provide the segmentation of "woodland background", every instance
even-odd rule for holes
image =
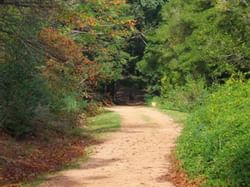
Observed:
[[[181,166],[191,178],[204,178],[204,186],[249,186],[250,182],[250,127],[250,84],[249,80],[250,64],[250,2],[246,0],[140,0],[74,0],[70,1],[56,0],[0,0],[0,127],[5,135],[13,137],[18,142],[24,139],[35,139],[42,134],[57,131],[65,135],[65,129],[75,129],[85,121],[86,117],[96,115],[100,110],[100,105],[112,102],[112,85],[121,80],[129,81],[130,84],[139,85],[146,93],[145,99],[147,103],[156,102],[157,107],[191,113],[185,123],[183,133],[178,141],[176,156],[181,161]]]

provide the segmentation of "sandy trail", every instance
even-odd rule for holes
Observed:
[[[170,187],[175,186],[162,178],[168,173],[169,162],[168,157],[172,148],[175,144],[175,141],[180,132],[180,127],[169,117],[154,109],[146,107],[114,107],[109,110],[117,112],[121,115],[122,121],[122,126],[121,130],[110,135],[107,140],[103,144],[96,146],[95,151],[87,162],[82,164],[81,169],[74,169],[61,172],[49,178],[50,179],[40,187],[124,187]]]

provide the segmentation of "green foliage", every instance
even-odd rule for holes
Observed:
[[[166,0],[129,0],[129,3],[132,5],[131,14],[135,16],[138,22],[138,28],[139,30],[143,30],[146,28],[145,32],[146,31],[147,32],[152,29],[154,25],[157,25],[160,20],[159,15],[159,13]]]
[[[49,97],[48,89],[46,87],[46,82],[39,74],[39,70],[36,68],[40,65],[42,57],[31,45],[27,43],[28,39],[30,43],[34,42],[34,38],[42,23],[33,13],[30,9],[27,10],[28,15],[22,15],[20,10],[14,7],[0,7],[0,15],[4,15],[7,17],[4,21],[0,18],[0,38],[1,42],[0,47],[1,50],[0,55],[0,100],[1,100],[0,107],[0,127],[4,129],[14,136],[19,137],[24,135],[33,131],[34,127],[34,123],[33,119],[36,114],[37,107],[48,103]],[[32,14],[33,16],[31,21],[30,19]]]
[[[96,1],[97,0],[92,1],[76,2],[73,7],[68,8],[66,12],[62,12],[60,16],[63,21],[63,25],[59,25],[59,29],[70,36],[75,41],[83,46],[83,52],[86,57],[100,65],[98,72],[102,77],[101,81],[105,82],[120,79],[122,75],[123,67],[127,64],[131,57],[127,51],[128,41],[132,34],[136,31],[131,23],[133,22],[133,15],[129,14],[130,5],[121,1],[121,2],[114,0],[110,1],[106,0]]]
[[[26,133],[31,131],[33,129],[32,120],[35,114],[36,108],[39,104],[44,104],[48,98],[46,91],[46,87],[44,81],[41,77],[37,76],[36,71],[34,68],[34,61],[29,62],[27,58],[27,62],[22,59],[18,60],[12,59],[7,63],[0,63],[0,72],[1,70],[0,79],[0,88],[1,86],[0,94],[0,98],[1,102],[0,107],[1,125],[6,129],[16,136],[20,136]],[[15,54],[24,52],[19,49]]]
[[[128,13],[131,6],[124,1],[109,0],[65,1],[49,1],[29,3],[24,1],[14,3],[5,1],[0,3],[0,97],[1,101],[0,106],[0,127],[5,129],[15,136],[20,136],[34,130],[35,118],[38,115],[37,110],[50,109],[45,113],[51,113],[50,116],[74,126],[80,114],[85,112],[94,115],[98,113],[100,105],[95,102],[97,89],[100,83],[106,83],[119,79],[122,75],[123,67],[127,64],[131,57],[127,50],[127,41],[135,31],[133,16]]]
[[[112,132],[120,128],[121,124],[120,118],[119,114],[112,112],[106,111],[94,117],[90,118],[89,118],[88,122],[89,124],[87,128],[87,129],[90,133],[91,134],[95,136],[99,136],[103,134],[103,133]]]
[[[170,84],[169,83],[167,79],[168,78],[163,78],[162,80],[161,95],[160,97],[154,97],[152,101],[149,102],[157,102],[161,109],[170,110],[175,110],[183,112],[188,112],[193,111],[197,107],[202,104],[202,103],[204,99],[208,94],[210,92],[206,87],[203,80],[201,79],[197,81],[190,79],[188,79],[185,85],[180,86],[176,85],[175,87]]]
[[[167,79],[167,83],[174,87],[182,86],[186,84],[186,80],[190,77],[195,80],[202,78],[205,80],[205,84],[209,86],[215,83],[223,83],[230,78],[232,74],[239,72],[248,73],[250,69],[249,39],[250,35],[249,22],[249,14],[250,8],[249,4],[242,1],[205,1],[201,0],[189,1],[178,0],[167,2],[163,7],[161,13],[162,20],[160,25],[148,38],[149,42],[147,46],[143,60],[138,64],[138,68],[145,76],[146,82],[148,82],[151,93],[165,92],[163,88],[168,86],[165,81],[161,82],[162,79]]]
[[[249,158],[250,152],[249,147],[249,117],[250,105],[249,94],[250,88],[249,83],[228,83],[221,88],[219,87],[237,73],[249,78],[250,64],[250,39],[249,18],[250,4],[244,1],[182,0],[167,1],[161,11],[161,21],[158,27],[147,36],[147,44],[143,58],[137,65],[138,70],[143,74],[143,78],[148,85],[148,94],[161,96],[153,100],[160,108],[184,111],[195,111],[188,120],[178,145],[178,156],[184,168],[191,177],[203,177],[207,179],[204,186],[249,186],[249,177]],[[209,96],[210,91],[214,91],[214,85],[220,89]]]
[[[64,98],[63,99],[63,103],[64,105],[63,110],[67,112],[78,112],[78,113],[84,110],[87,106],[87,102],[83,100],[78,101],[76,96],[72,94],[73,95],[68,95]]]
[[[1,89],[0,94],[1,102],[0,106],[1,124],[2,126],[16,136],[20,136],[31,131],[33,129],[32,120],[35,114],[36,107],[43,102],[41,98],[45,95],[42,89],[43,82],[40,78],[33,75],[34,72],[31,72],[30,68],[25,68],[22,63],[20,67],[20,61],[16,62],[12,62],[9,64],[0,64],[0,71],[2,72],[0,76],[0,83]]]
[[[175,111],[173,110],[169,110],[163,109],[162,111],[164,112],[173,118],[175,122],[180,124],[184,124],[184,123],[186,120],[189,114],[184,112]]]
[[[249,139],[250,135],[250,125],[249,121],[250,117],[250,82],[233,81],[229,81],[226,85],[222,86],[219,90],[211,94],[206,100],[203,105],[192,114],[188,119],[182,135],[181,136],[178,143],[177,150],[178,157],[181,161],[183,167],[191,177],[205,177],[205,181],[204,186],[248,186],[250,183],[250,156],[250,143]]]
[[[181,86],[177,85],[175,87],[171,87],[171,85],[163,81],[167,81],[167,79],[163,79],[162,81],[163,83],[161,89],[162,89],[161,93],[161,97],[164,104],[164,108],[169,109],[177,110],[186,112],[194,110],[196,107],[200,105],[208,93],[208,90],[207,90],[203,80],[202,79],[195,81],[191,79],[187,80],[186,84]]]

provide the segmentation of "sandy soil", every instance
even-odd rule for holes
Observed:
[[[155,109],[144,107],[114,107],[109,110],[117,112],[121,115],[122,121],[122,127],[120,131],[111,134],[103,144],[97,146],[89,160],[81,165],[80,169],[74,169],[61,172],[49,178],[47,182],[41,185],[41,187],[123,187],[170,187],[175,186],[170,182],[165,180],[165,175],[169,172],[168,169],[170,163],[168,156],[171,152],[171,148],[175,145],[175,141],[180,133],[180,127],[169,117]]]

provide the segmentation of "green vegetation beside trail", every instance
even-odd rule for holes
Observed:
[[[159,15],[161,19],[158,26],[146,36],[148,43],[141,61],[137,63],[137,67],[146,83],[149,103],[165,110],[175,110],[190,113],[184,122],[184,130],[177,144],[177,156],[183,168],[191,178],[204,178],[204,186],[210,187],[217,186],[227,186],[240,187],[249,186],[250,182],[250,114],[250,85],[249,81],[250,65],[250,29],[249,19],[250,5],[248,1],[180,0],[168,1],[163,5]]]
[[[191,113],[185,123],[183,132],[177,146],[177,155],[184,169],[191,178],[204,177],[204,186],[250,186],[250,144],[250,121],[250,83],[245,83],[249,78],[250,66],[250,42],[249,15],[250,7],[248,1],[229,1],[195,0],[191,1],[177,0],[166,2],[161,11],[161,20],[159,26],[147,37],[148,41],[143,58],[137,65],[148,85],[148,93],[150,102],[154,102],[157,106],[166,110],[176,110]]]
[[[98,137],[103,135],[106,133],[112,132],[118,130],[121,126],[121,120],[119,114],[112,112],[107,111],[94,117],[89,118],[88,122],[87,131],[91,134]]]
[[[23,162],[12,164],[0,161],[0,185],[27,180],[35,173],[50,171],[53,161],[58,161],[53,170],[66,162],[82,154],[83,149],[75,149],[71,144],[84,147],[84,143],[116,130],[120,127],[120,116],[111,112],[98,113],[103,105],[112,105],[118,98],[136,102],[144,96],[149,105],[159,108],[185,127],[177,146],[177,155],[184,169],[191,178],[204,177],[204,186],[223,186],[243,187],[250,185],[250,144],[250,116],[249,87],[250,71],[250,0],[86,0],[82,1],[74,0],[32,0],[20,0],[10,1],[0,0],[0,140],[1,144],[0,157],[15,159],[18,152]],[[36,154],[36,158],[31,159],[27,156],[22,156],[28,146],[43,150],[43,154]],[[34,167],[41,157],[47,162],[47,167]],[[17,146],[7,146],[11,139]],[[76,154],[63,157],[72,151]],[[50,149],[53,143],[54,149]],[[141,116],[146,120],[146,116]]]
[[[175,122],[182,124],[184,124],[189,115],[189,113],[171,109],[168,104],[165,103],[165,99],[164,101],[161,97],[153,97],[152,99],[148,99],[147,101],[147,105],[149,106],[158,108],[161,111],[165,113],[174,119]]]
[[[113,132],[117,130],[121,127],[121,122],[119,114],[118,114],[114,112],[107,111],[105,111],[93,117],[89,117],[87,121],[88,121],[88,125],[84,127],[85,128],[81,127],[71,129],[68,133],[74,136],[79,137],[86,137],[93,140],[93,144],[101,138],[105,137],[108,133]],[[80,168],[81,164],[82,164],[87,161],[92,152],[92,143],[90,143],[90,145],[84,149],[84,151],[83,155],[78,158],[75,159],[71,162],[61,166],[59,170],[63,170],[74,169]],[[46,174],[45,172],[45,174],[38,176],[34,181],[22,184],[22,187],[31,187],[36,186],[42,183],[48,179],[48,173]]]
[[[174,119],[175,122],[182,124],[185,122],[189,115],[190,114],[182,112],[171,110],[161,109],[163,112],[167,114]]]
[[[114,112],[107,111],[103,111],[103,112],[93,117],[90,117],[86,120],[88,121],[87,126],[72,129],[70,133],[71,134],[77,137],[87,137],[88,139],[92,139],[94,142],[99,140],[100,138],[105,137],[108,133],[113,132],[117,130],[121,127],[121,122],[119,114],[118,114]],[[79,166],[79,162],[83,163],[83,162],[87,161],[89,156],[91,153],[91,147],[85,151],[85,152],[83,156],[78,159],[74,162],[68,164],[62,167],[62,169],[67,169],[78,168]]]
[[[199,177],[203,177],[205,180],[204,186],[243,186],[249,186],[250,182],[250,100],[250,81],[246,83],[240,82],[230,82],[223,86],[217,91],[213,93],[205,100],[204,104],[191,114],[186,123],[182,134],[179,140],[177,148],[177,154],[183,167],[188,173],[190,177],[194,178]]]
[[[79,127],[71,129],[68,130],[71,135],[78,137],[84,137],[90,139],[97,139],[100,137],[101,137],[107,133],[116,131],[117,130],[121,127],[121,120],[119,114],[118,114],[114,112],[106,111],[102,111],[104,112],[100,113],[93,117],[88,117],[87,120],[87,125],[86,125],[83,127]]]
[[[158,26],[151,32],[147,34],[147,45],[144,54],[143,59],[137,63],[137,67],[140,72],[147,85],[147,94],[151,97],[160,96],[162,102],[168,109],[189,112],[195,110],[196,106],[201,105],[204,99],[210,93],[214,91],[214,86],[218,87],[223,84],[232,77],[242,77],[249,78],[250,64],[250,40],[249,17],[250,5],[245,1],[239,1],[187,0],[177,0],[173,1],[167,1],[163,6],[160,12],[160,21]]]

